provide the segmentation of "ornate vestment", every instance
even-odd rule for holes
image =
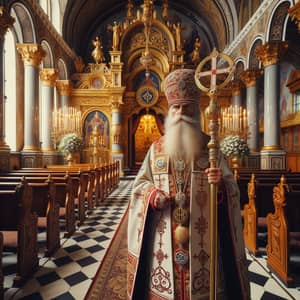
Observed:
[[[188,198],[189,220],[188,218],[189,239],[187,247],[188,259],[187,267],[181,268],[176,263],[179,254],[174,236],[174,220],[176,205],[171,200],[164,209],[156,209],[151,206],[151,200],[155,191],[162,190],[174,198],[176,191],[176,180],[172,171],[170,158],[163,151],[163,137],[151,146],[135,181],[129,209],[127,287],[128,299],[184,299],[188,300],[203,299],[209,299],[209,262],[210,246],[209,223],[209,185],[204,171],[208,166],[208,153],[207,148],[203,149],[201,156],[192,163],[186,191]],[[224,158],[220,155],[219,166],[222,170],[224,187],[219,193],[218,206],[219,237],[218,244],[218,258],[219,265],[217,291],[218,299],[250,299],[250,292],[242,231],[238,188]]]

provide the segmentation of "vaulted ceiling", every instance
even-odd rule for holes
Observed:
[[[173,13],[173,18],[176,13],[192,21],[196,24],[207,41],[209,49],[215,46],[222,51],[234,38],[238,32],[238,16],[241,3],[244,0],[189,0],[168,0],[169,8]],[[128,1],[121,0],[79,0],[81,1],[68,0],[64,13],[63,26],[63,37],[74,50],[80,55],[84,57],[87,50],[87,46],[97,33],[101,24],[113,19],[115,15],[119,17],[122,12],[126,15]],[[136,8],[140,7],[144,0],[134,0],[133,3]],[[161,7],[163,1],[159,0],[154,0],[155,7]]]

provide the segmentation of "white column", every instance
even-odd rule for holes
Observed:
[[[61,107],[65,106],[69,106],[71,91],[72,93],[72,85],[70,81],[71,80],[57,80],[56,83],[57,90],[59,95],[59,99],[58,106]]]
[[[42,141],[41,148],[43,152],[53,151],[53,143],[51,139],[52,118],[52,114],[54,101],[54,89],[56,80],[58,76],[58,71],[55,69],[41,69],[40,72],[40,78],[42,83],[41,108],[41,143]]]
[[[279,79],[278,64],[280,57],[288,47],[287,42],[269,42],[257,48],[256,53],[264,67],[264,145],[261,151],[261,169],[286,169],[285,152],[281,147],[280,142],[280,121],[279,108],[278,81]]]
[[[40,64],[45,53],[41,46],[38,44],[17,44],[17,49],[21,55],[24,63],[24,107],[24,144],[23,151],[37,151],[40,149],[39,144],[39,101],[39,87],[38,68]]]

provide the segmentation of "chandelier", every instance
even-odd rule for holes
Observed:
[[[55,108],[52,113],[52,120],[51,133],[53,141],[55,145],[63,136],[69,133],[75,133],[79,136],[81,136],[81,111],[78,110],[74,107],[63,106],[62,108],[57,109]]]
[[[141,58],[140,59],[141,64],[143,65],[146,71],[146,79],[150,75],[149,71],[149,67],[154,64],[154,60],[150,52],[149,47],[150,33],[153,20],[154,10],[153,0],[145,0],[143,6],[142,4],[143,11],[142,20],[144,24],[145,45],[145,50],[142,54]]]
[[[228,107],[221,109],[220,132],[220,136],[223,137],[230,135],[237,135],[246,140],[247,140],[248,134],[248,115],[246,110],[242,107],[237,105],[233,106],[232,105]]]

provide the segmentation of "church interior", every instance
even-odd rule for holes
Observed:
[[[122,237],[133,181],[152,143],[164,134],[164,120],[168,113],[168,105],[164,91],[164,80],[171,71],[183,68],[194,69],[198,75],[203,77],[199,102],[201,129],[210,135],[209,114],[209,81],[214,69],[218,88],[215,95],[218,106],[218,140],[240,189],[240,202],[251,292],[251,299],[300,299],[300,188],[300,0],[210,0],[206,1],[186,0],[76,0],[0,0],[0,234],[0,297],[6,299],[126,299],[126,251]],[[231,78],[218,71],[228,64]]]

